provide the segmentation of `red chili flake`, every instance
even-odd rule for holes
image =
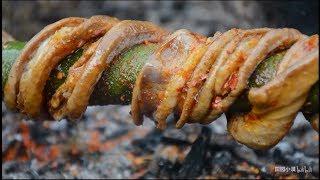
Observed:
[[[190,87],[195,87],[197,83],[197,81],[193,80],[194,81],[187,82],[187,86]]]
[[[200,76],[197,80],[193,80],[187,83],[188,87],[194,87],[198,85],[205,80],[208,76],[208,74],[204,74]]]
[[[227,50],[227,54],[232,54],[233,52],[233,50]]]
[[[188,88],[188,84],[186,85],[181,88],[177,89],[178,92],[183,92],[183,93],[187,92]]]
[[[276,106],[278,104],[277,100],[273,100],[275,101],[270,102],[271,107],[272,106]]]
[[[170,74],[174,74],[178,72],[179,72],[179,70],[182,75],[184,72],[183,70],[180,71],[180,69],[182,68],[178,66],[174,66],[172,69],[171,67]]]
[[[167,77],[171,75],[171,71],[169,69],[165,68],[161,71],[161,72],[164,77]]]
[[[310,51],[316,46],[317,42],[317,38],[318,37],[315,36],[311,37],[306,43],[305,41],[304,48],[305,50]]]
[[[235,89],[238,82],[238,74],[237,72],[232,74],[224,85],[223,88],[226,92],[225,94]]]
[[[203,74],[205,75],[201,75],[200,78],[201,81],[205,80],[208,76],[208,74]]]
[[[234,90],[237,84],[238,80],[238,74],[237,73],[233,73],[230,78],[229,81],[230,86],[231,90]]]
[[[194,35],[197,39],[199,42],[200,43],[205,43],[207,40],[207,38],[201,35],[196,33],[192,33],[192,35]]]
[[[219,96],[216,97],[214,102],[217,103],[221,102],[222,98]]]
[[[246,119],[250,121],[258,120],[259,118],[257,115],[250,113],[248,115],[247,113],[247,118]]]
[[[196,48],[194,44],[192,44],[190,48],[190,50],[191,52],[195,50]]]
[[[158,96],[158,99],[162,100],[164,97],[164,92],[162,91],[160,91],[157,96]]]
[[[237,61],[242,64],[245,60],[246,58],[247,60],[247,54],[245,52],[241,51],[240,50],[239,55]]]
[[[216,96],[212,104],[213,109],[214,108],[216,108],[220,105],[219,104],[222,100],[223,99],[219,96]]]
[[[182,69],[181,73],[184,79],[189,79],[191,75],[192,74],[187,71],[183,70]]]

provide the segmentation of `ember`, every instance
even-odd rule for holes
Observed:
[[[22,116],[10,113],[3,107],[2,114],[2,124],[4,128],[2,138],[3,166],[4,178],[14,177],[63,178],[106,178],[110,177],[127,178],[184,178],[188,177],[209,178],[237,178],[241,177],[254,178],[287,178],[294,177],[307,178],[318,177],[319,173],[318,169],[319,165],[318,134],[310,129],[299,115],[294,128],[288,137],[276,146],[268,151],[255,151],[235,142],[220,129],[225,129],[225,125],[222,120],[218,120],[208,127],[198,125],[186,126],[179,130],[171,126],[163,132],[153,128],[152,122],[148,121],[142,127],[136,127],[130,121],[128,106],[122,107],[113,106],[109,107],[101,107],[89,108],[85,115],[85,119],[79,121],[76,125],[66,121],[56,122],[46,122],[48,128],[43,127],[41,123],[31,122],[22,120]],[[312,172],[306,173],[291,172],[285,174],[274,171],[276,166],[303,166],[312,167]]]

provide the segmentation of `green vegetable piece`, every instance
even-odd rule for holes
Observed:
[[[9,74],[11,68],[16,59],[19,55],[26,43],[17,41],[12,41],[7,43],[6,43],[4,47],[2,49],[2,94],[3,92],[3,88],[4,86],[7,81]]]
[[[115,58],[110,66],[103,74],[96,86],[90,99],[90,105],[104,105],[107,101],[109,105],[110,104],[130,104],[131,100],[132,92],[136,78],[138,74],[146,62],[147,60],[157,47],[157,44],[141,44],[133,47],[128,50],[123,52],[119,57]]]
[[[250,88],[252,88],[256,87],[256,88],[260,87],[264,85],[275,77],[276,72],[278,64],[280,63],[283,58],[284,54],[285,56],[285,51],[282,51],[271,56],[261,62],[250,77],[248,83],[249,89],[244,92],[233,104],[229,109],[228,113],[231,114],[238,113],[247,112],[251,110],[251,105],[248,99],[248,92]]]
[[[67,56],[62,60],[60,62],[58,66],[51,71],[49,78],[46,83],[45,89],[47,97],[47,99],[50,99],[55,92],[65,81],[67,77],[70,67],[82,56],[83,51],[82,47],[71,54]]]
[[[4,45],[3,49],[11,49],[22,50],[26,44],[26,42],[14,41],[10,41],[8,42]]]
[[[268,82],[273,79],[276,73],[277,67],[283,58],[284,54],[285,56],[285,51],[278,53],[271,56],[263,61],[259,64],[254,72],[249,79],[249,87],[251,88],[256,87],[260,87],[264,85]]]
[[[150,56],[158,46],[155,44],[139,44],[125,51],[115,58],[108,69],[104,71],[93,92],[90,98],[90,105],[124,104],[129,104],[131,100],[133,86],[140,71]],[[260,63],[252,75],[249,79],[249,88],[258,87],[262,86],[274,78],[278,64],[282,59],[286,51],[282,51],[271,56]],[[51,72],[45,88],[47,98],[49,99],[57,89],[66,79],[69,69],[81,56],[83,52],[83,48],[78,50],[64,58],[55,69]],[[5,85],[12,65],[22,50],[26,43],[17,41],[9,42],[3,47],[2,56],[2,88]],[[318,112],[319,106],[319,82],[311,88],[311,89],[307,100],[302,110],[307,118]],[[241,95],[229,109],[230,113],[236,113],[248,111],[250,110],[251,106],[247,98],[248,90]]]

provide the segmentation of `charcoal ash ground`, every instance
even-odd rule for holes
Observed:
[[[300,114],[291,131],[278,145],[267,151],[255,151],[237,143],[226,133],[226,122],[222,119],[216,121],[206,128],[199,125],[189,125],[179,130],[171,127],[162,132],[155,130],[152,122],[146,120],[143,126],[139,127],[134,126],[130,118],[128,106],[90,107],[82,120],[74,123],[65,121],[55,122],[36,122],[26,121],[20,114],[8,112],[2,103],[2,178],[151,178],[216,178],[319,178],[319,135],[309,127]],[[217,1],[205,2],[183,1],[64,1],[3,1],[2,6],[2,28],[19,40],[26,41],[45,26],[62,18],[72,16],[82,16],[87,17],[98,14],[114,16],[123,19],[134,19],[151,21],[163,27],[173,30],[184,28],[209,36],[218,31],[224,31],[234,27],[244,28],[267,27],[289,27],[296,28],[307,35],[318,33],[318,1],[311,1],[307,3],[294,1],[281,3],[256,1],[230,1],[226,3]],[[279,165],[292,166],[312,166],[312,173],[275,173],[274,168]]]
[[[170,125],[164,132],[154,129],[153,122],[146,120],[143,126],[135,127],[131,121],[129,114],[130,106],[89,107],[83,119],[75,123],[65,121],[55,122],[49,121],[43,122],[25,121],[22,115],[9,112],[3,105],[2,112],[2,178],[132,178],[245,178],[319,178],[319,152],[318,133],[312,130],[300,114],[297,119],[292,130],[278,145],[268,151],[258,151],[250,149],[234,141],[226,132],[224,117],[207,126],[197,125],[188,125],[179,130]],[[274,168],[281,165],[289,167],[306,165],[312,167],[312,173],[275,173]]]

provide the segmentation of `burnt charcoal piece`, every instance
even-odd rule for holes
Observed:
[[[213,163],[218,165],[227,167],[228,166],[232,163],[232,154],[228,151],[221,151],[215,154],[213,159],[212,162]]]
[[[160,158],[160,160],[158,162],[159,168],[158,177],[166,177],[171,178],[175,175],[173,174],[178,171],[180,166],[180,164],[178,163],[174,163],[174,164],[168,160]]]
[[[30,133],[31,137],[36,143],[41,144],[48,144],[47,139],[46,139],[50,134],[50,133],[40,122],[36,122],[34,123],[29,126],[30,130]]]
[[[134,148],[133,152],[137,155],[141,155],[145,154],[152,153],[154,152],[161,139],[162,135],[161,131],[155,129],[149,133],[144,137],[146,138],[137,139],[132,141],[131,144],[132,144]]]
[[[200,175],[202,170],[204,166],[206,156],[208,148],[208,145],[210,141],[211,131],[208,127],[203,127],[201,133],[194,143],[193,143],[192,147],[190,151],[186,157],[178,173],[176,178],[194,178]]]
[[[162,143],[167,144],[172,144],[184,146],[185,145],[190,145],[190,142],[184,140],[168,137],[162,137],[161,140]]]
[[[13,160],[14,156],[17,160],[21,160],[29,158],[29,156],[26,150],[26,149],[25,145],[20,141],[14,140],[9,143],[9,144],[2,152],[2,161],[8,161]]]

